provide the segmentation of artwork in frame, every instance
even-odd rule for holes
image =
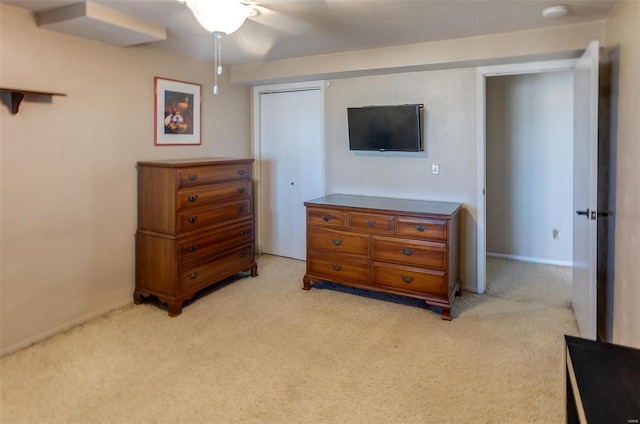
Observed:
[[[155,145],[160,146],[191,145],[201,145],[201,85],[180,81],[155,77]]]

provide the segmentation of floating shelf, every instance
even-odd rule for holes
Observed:
[[[0,92],[6,92],[10,93],[11,97],[11,110],[13,114],[17,114],[21,103],[24,98],[27,94],[37,95],[54,96],[67,96],[64,93],[48,92],[28,90],[10,88],[0,87]]]

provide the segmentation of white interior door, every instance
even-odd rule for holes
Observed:
[[[260,176],[261,218],[262,252],[275,255],[301,259],[306,259],[306,214],[304,201],[324,196],[322,94],[320,90],[294,91],[264,93],[260,95]]]
[[[573,293],[572,304],[580,332],[583,337],[595,340],[597,325],[597,193],[598,155],[598,94],[599,42],[593,41],[576,64],[574,76],[574,208],[576,212],[574,216],[573,265]]]

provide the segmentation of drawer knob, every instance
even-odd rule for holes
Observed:
[[[341,239],[332,238],[332,241],[334,245],[339,246],[342,244],[343,240]]]
[[[240,232],[239,230],[239,235],[243,236],[249,234],[250,231],[248,230],[241,230]]]
[[[195,273],[188,274],[188,278],[192,280],[198,277],[198,272],[193,272]]]
[[[243,193],[245,191],[245,187],[240,187],[237,189],[238,193]]]
[[[198,176],[198,174],[188,174],[188,178],[190,181],[194,181],[197,180]]]
[[[239,256],[241,257],[239,258],[245,258],[247,256],[246,252],[241,252]]]
[[[192,224],[196,223],[198,219],[198,217],[196,216],[191,216],[193,217],[188,217],[188,222]]]
[[[199,245],[195,244],[197,245],[189,246],[187,249],[189,253],[192,253],[198,250],[199,249]]]
[[[407,256],[410,256],[413,252],[414,250],[411,248],[402,248],[402,253]]]
[[[243,169],[237,171],[239,175],[244,175],[246,171]]]
[[[416,225],[416,230],[420,232],[424,232],[426,228],[425,227],[420,225]]]
[[[237,207],[237,210],[241,212],[242,211],[244,210],[244,206],[242,205],[241,205]]]
[[[342,267],[342,265],[336,264],[332,264],[332,268],[337,271],[340,271]]]
[[[188,195],[188,199],[190,202],[194,202],[198,199],[198,195],[190,195],[189,197]]]
[[[331,217],[327,215],[325,215],[321,218],[326,222],[329,222],[331,219]]]
[[[376,221],[374,220],[370,220],[366,222],[369,227],[374,227],[376,225]]]
[[[412,276],[405,276],[404,274],[400,276],[402,277],[400,278],[404,281],[403,282],[407,283],[407,284],[412,282],[414,279],[414,277]]]

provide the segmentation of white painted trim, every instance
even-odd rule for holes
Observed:
[[[477,67],[477,80],[476,85],[477,107],[476,121],[477,131],[477,293],[483,293],[486,288],[486,206],[484,191],[486,186],[486,177],[485,173],[486,163],[486,78],[491,76],[506,75],[512,75],[573,70],[578,59],[560,60],[500,65],[481,67]]]
[[[486,132],[486,78],[479,68],[476,74],[477,105],[476,109],[477,115],[477,190],[477,280],[476,291],[480,294],[484,293],[486,289],[486,199],[485,193],[486,181],[486,148],[485,144]]]
[[[0,353],[0,357],[3,357],[29,347],[34,344],[38,343],[83,324],[93,319],[101,316],[126,306],[132,303],[132,296],[127,296],[126,300],[119,301],[109,306],[92,311],[78,318],[54,327],[32,337],[26,339],[14,344],[3,348]]]
[[[557,60],[538,62],[511,64],[499,65],[483,67],[479,67],[478,71],[486,77],[493,76],[518,75],[524,74],[550,72],[572,70],[579,59],[564,59],[562,60]]]
[[[324,109],[325,111],[324,92],[326,87],[330,86],[329,81],[310,81],[303,82],[257,86],[253,87],[252,102],[252,155],[255,159],[253,181],[254,179],[254,207],[256,223],[255,236],[255,249],[257,254],[262,253],[262,244],[263,240],[262,233],[263,216],[262,209],[263,205],[261,191],[261,166],[260,147],[261,143],[260,124],[260,112],[261,108],[260,99],[262,94],[273,93],[299,91],[320,90],[321,114],[321,130],[322,174],[320,177],[322,181],[322,192],[326,194],[326,173],[325,150]]]
[[[508,259],[527,262],[552,265],[572,267],[574,262],[568,261],[562,261],[545,259],[513,255],[488,252],[486,254],[487,257],[492,257]]]

